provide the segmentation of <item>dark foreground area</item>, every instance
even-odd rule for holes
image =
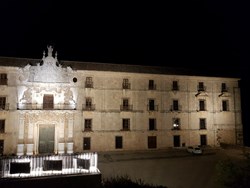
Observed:
[[[80,186],[86,188],[98,188],[102,187],[101,182],[101,174],[82,175],[76,174],[78,175],[65,175],[45,177],[24,178],[11,178],[1,179],[0,182],[0,187],[3,188],[16,188],[20,187],[31,188],[45,188],[52,187],[69,188],[78,187]]]

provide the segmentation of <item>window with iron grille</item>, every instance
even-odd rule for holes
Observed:
[[[155,104],[155,100],[153,99],[149,99],[148,101],[149,105],[148,103],[148,109],[149,111],[153,111],[157,110]]]
[[[126,111],[131,110],[130,107],[129,103],[129,99],[125,98],[123,100],[122,98],[122,103],[121,110],[122,110]]]
[[[199,82],[198,85],[198,91],[205,91],[204,83],[203,82]]]
[[[229,101],[227,100],[222,100],[222,111],[229,111]]]
[[[130,86],[129,79],[123,79],[123,81],[122,88],[125,89],[130,89]]]
[[[4,149],[4,140],[0,140],[0,155],[3,155]]]
[[[116,136],[115,139],[115,148],[118,149],[122,149],[123,147],[123,140],[122,136]]]
[[[149,80],[149,82],[148,89],[151,90],[155,90],[156,89],[156,85],[154,84],[154,80]]]
[[[0,97],[0,109],[3,109],[4,110],[6,106],[6,97]]]
[[[0,133],[4,133],[5,131],[5,120],[1,119],[0,122]]]
[[[124,131],[130,130],[130,119],[126,118],[122,119],[122,130],[126,130]]]
[[[92,119],[85,119],[84,126],[84,131],[92,131]]]
[[[7,74],[5,73],[1,73],[0,76],[0,85],[7,85]]]
[[[226,84],[227,83],[222,83],[221,86],[221,92],[227,92],[228,90]]]
[[[206,129],[206,119],[204,118],[200,118],[200,123],[199,121],[200,127],[200,129]]]
[[[179,109],[179,104],[178,100],[173,100],[173,109],[171,110],[178,111]]]
[[[149,118],[149,130],[156,130],[156,119],[154,118]]]
[[[178,91],[179,90],[178,81],[173,81],[172,86],[172,90],[174,91]]]
[[[86,98],[86,107],[87,109],[91,109],[92,107],[92,99],[90,98]]]
[[[206,110],[205,107],[205,100],[199,100],[199,111],[205,111]]]
[[[92,77],[86,77],[85,86],[85,88],[93,88],[93,84]]]

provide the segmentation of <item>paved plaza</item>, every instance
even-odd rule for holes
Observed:
[[[98,168],[100,169],[103,178],[113,177],[127,175],[133,179],[140,179],[147,183],[166,186],[170,188],[217,188],[215,181],[215,167],[217,162],[226,158],[243,159],[242,150],[238,149],[207,148],[201,156],[193,155],[189,153],[184,149],[170,149],[162,150],[140,151],[127,151],[105,152],[99,153],[99,163]]]

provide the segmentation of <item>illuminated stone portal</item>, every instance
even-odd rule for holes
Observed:
[[[66,61],[58,61],[57,56],[52,46],[48,46],[41,59],[28,59],[22,58],[0,57],[0,154],[6,155],[13,154],[20,157],[47,154],[71,155],[77,153],[94,151],[162,149],[172,147],[184,147],[193,145],[212,146],[218,146],[222,143],[242,145],[242,129],[239,79],[235,78],[210,77],[206,76],[196,76],[192,73],[173,71],[163,67],[153,67],[130,65],[121,65],[98,63]],[[88,165],[85,160],[78,160],[82,167]]]

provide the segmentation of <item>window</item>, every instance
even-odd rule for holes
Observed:
[[[91,138],[89,137],[84,137],[83,140],[83,150],[90,150],[91,148]]]
[[[122,130],[126,131],[130,130],[130,119],[122,119]]]
[[[227,83],[222,83],[221,86],[221,92],[227,92],[228,90],[226,84]]]
[[[198,91],[205,91],[205,87],[203,82],[199,82],[198,85]]]
[[[116,136],[115,139],[115,148],[118,149],[122,149],[123,147],[123,140],[122,136]]]
[[[171,129],[176,130],[180,130],[180,118],[173,118],[173,128]]]
[[[86,107],[91,108],[92,106],[92,99],[90,98],[86,98]]]
[[[156,89],[156,85],[154,84],[154,80],[149,80],[149,82],[148,89],[151,90],[155,90]]]
[[[200,129],[206,129],[206,119],[204,118],[200,118],[200,123],[199,121],[200,127]]]
[[[87,97],[85,100],[85,106],[82,108],[85,110],[94,110],[95,108],[93,104],[92,103],[92,98]]]
[[[205,100],[200,100],[199,103],[199,111],[205,111]]]
[[[130,89],[130,84],[128,79],[123,79],[123,81],[122,88],[125,89]]]
[[[176,111],[180,110],[179,109],[179,104],[178,100],[173,100],[173,104],[171,110]]]
[[[151,131],[152,130],[156,130],[156,119],[152,118],[151,118],[149,120],[149,130]]]
[[[229,111],[229,101],[227,100],[223,100],[222,103],[222,111]]]
[[[174,91],[178,91],[179,90],[178,81],[173,81],[172,86],[172,90]]]
[[[121,107],[120,107],[122,111],[127,111],[132,110],[132,105],[129,105],[129,99],[126,98],[122,100],[122,104]]]
[[[0,133],[4,133],[5,131],[5,120],[0,120]]]
[[[153,148],[157,148],[157,137],[155,136],[148,136],[148,147],[149,149]]]
[[[0,97],[0,110],[5,110],[6,108],[6,97]]]
[[[153,99],[149,99],[148,104],[148,111],[157,111],[158,110],[156,105],[155,104],[155,100]]]
[[[1,73],[0,76],[0,85],[7,85],[7,74],[3,73]]]
[[[85,119],[84,127],[84,131],[92,131],[92,119]]]
[[[48,110],[54,109],[54,96],[49,94],[45,94],[43,97],[43,109]]]
[[[206,146],[207,144],[207,135],[200,135],[200,145],[202,146]]]
[[[92,77],[86,77],[85,86],[85,88],[93,88],[93,84]]]
[[[0,155],[3,155],[4,149],[4,140],[0,140]]]

